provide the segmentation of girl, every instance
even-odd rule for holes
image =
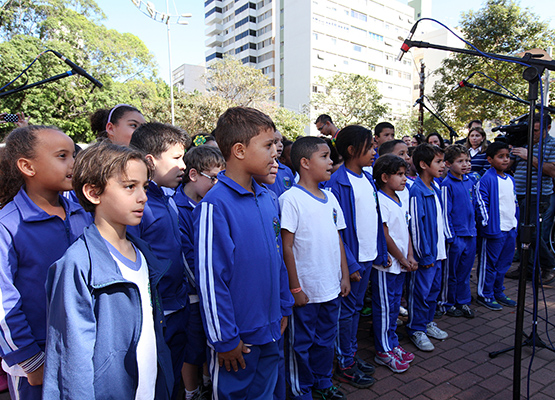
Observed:
[[[469,133],[466,139],[465,146],[469,151],[471,159],[471,175],[475,180],[479,180],[480,178],[490,166],[487,160],[486,151],[488,145],[485,131],[483,130],[481,126],[477,126],[470,129]]]
[[[62,255],[92,221],[90,216],[77,204],[62,197],[59,192],[72,190],[71,182],[75,148],[73,141],[57,128],[46,126],[29,126],[16,129],[7,137],[0,163],[0,271],[0,287],[2,306],[0,310],[0,352],[3,359],[3,367],[9,373],[9,389],[12,398],[41,399],[43,367],[46,333],[46,301],[45,284],[48,267]]]
[[[97,139],[108,138],[112,143],[125,146],[129,146],[132,134],[138,127],[146,122],[143,116],[139,110],[132,106],[124,104],[119,104],[110,109],[100,109],[90,116],[90,122],[92,131],[96,134]]]
[[[414,359],[414,355],[405,351],[400,345],[395,331],[397,327],[397,318],[399,314],[403,285],[405,281],[405,271],[414,271],[418,266],[413,256],[408,227],[408,216],[409,206],[408,201],[402,201],[397,194],[404,190],[407,181],[406,174],[408,163],[394,154],[385,154],[378,159],[374,166],[373,174],[379,188],[378,198],[380,202],[383,227],[389,253],[392,259],[392,265],[388,269],[374,264],[371,274],[372,290],[373,323],[376,354],[375,359],[376,363],[387,366],[394,372],[400,373],[406,371],[409,367],[409,363]]]
[[[387,249],[380,215],[376,189],[372,176],[362,169],[372,165],[375,154],[372,132],[364,127],[355,125],[345,127],[337,135],[335,146],[345,163],[333,174],[326,186],[338,199],[342,209],[349,212],[345,212],[346,229],[341,232],[344,243],[351,281],[351,292],[347,297],[343,297],[341,305],[337,351],[338,355],[338,367],[335,374],[338,379],[351,384],[356,387],[369,387],[375,379],[368,375],[374,373],[374,366],[356,357],[358,323],[365,292],[368,285],[372,263],[388,266]]]
[[[443,149],[445,148],[445,143],[443,138],[436,132],[432,132],[426,136],[425,142],[439,147]]]

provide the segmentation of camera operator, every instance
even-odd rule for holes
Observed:
[[[548,209],[550,202],[550,198],[553,193],[553,178],[555,178],[555,139],[548,134],[551,127],[551,117],[546,112],[543,119],[544,128],[542,141],[543,153],[540,205],[540,216],[546,217],[545,213]],[[513,148],[511,157],[516,166],[514,175],[516,192],[520,210],[520,222],[523,223],[526,211],[525,206],[527,159],[529,155],[528,148],[525,146]],[[537,196],[538,153],[541,130],[541,123],[540,116],[536,114],[533,119],[533,159],[531,205],[531,220],[535,221],[536,216]],[[541,269],[543,285],[555,281],[555,258],[549,250],[544,238],[540,235],[539,261]],[[534,250],[536,242],[536,232],[534,228],[531,250],[527,271],[530,277],[533,263]],[[507,278],[518,278],[519,271],[506,274]],[[551,215],[551,221],[542,220],[542,224],[550,224],[554,221]]]

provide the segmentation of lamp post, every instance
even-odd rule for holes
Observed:
[[[169,0],[166,0],[166,13],[164,13],[157,11],[153,3],[149,1],[146,2],[142,0],[132,0],[135,6],[144,14],[156,21],[166,24],[167,28],[168,51],[169,69],[169,79],[171,103],[171,118],[172,126],[175,122],[175,112],[174,105],[172,63],[171,50],[170,20],[171,21],[181,25],[186,25],[189,23],[184,19],[192,17],[192,14],[188,13],[177,15],[169,15]]]

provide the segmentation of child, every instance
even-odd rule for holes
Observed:
[[[376,381],[370,376],[375,370],[372,365],[356,356],[358,323],[373,263],[384,266],[388,265],[387,248],[384,235],[375,185],[372,175],[362,169],[373,164],[375,153],[371,131],[361,126],[351,125],[341,130],[337,137],[335,147],[344,160],[344,164],[332,176],[326,186],[337,197],[342,209],[348,211],[345,216],[347,228],[342,233],[351,282],[351,290],[350,295],[342,298],[339,322],[339,334],[337,343],[338,365],[334,375],[341,381],[349,383],[356,387],[368,387]]]
[[[276,146],[277,152],[278,171],[277,176],[273,184],[267,186],[267,188],[273,191],[278,197],[287,190],[291,188],[295,178],[293,172],[285,165],[279,162],[283,149],[283,138],[280,132],[277,129],[274,134],[274,142]]]
[[[291,152],[292,163],[300,176],[299,183],[281,196],[283,254],[289,277],[289,284],[295,300],[295,306],[287,335],[288,358],[286,374],[290,388],[292,399],[312,399],[312,395],[324,399],[337,399],[344,398],[344,394],[331,384],[335,341],[337,332],[340,298],[348,295],[350,290],[349,275],[342,241],[338,231],[345,228],[345,220],[340,206],[334,195],[330,192],[319,189],[319,182],[330,180],[332,165],[329,148],[323,139],[315,137],[302,137],[294,143]]]
[[[61,196],[59,192],[72,190],[71,182],[75,148],[73,141],[56,127],[34,125],[15,129],[6,138],[0,161],[0,284],[2,304],[1,344],[0,351],[3,361],[3,367],[9,374],[9,388],[12,399],[41,399],[46,331],[46,294],[44,286],[49,266],[63,255],[66,250],[92,221],[90,215],[77,204]]]
[[[376,351],[375,362],[387,366],[394,372],[401,373],[407,370],[410,362],[414,360],[414,355],[406,351],[400,346],[396,331],[403,287],[405,280],[405,272],[414,271],[419,267],[413,255],[408,226],[409,220],[408,203],[404,203],[397,194],[405,190],[407,163],[399,157],[392,154],[384,154],[375,163],[373,173],[380,190],[378,196],[380,202],[384,233],[386,239],[388,251],[392,259],[392,265],[386,268],[374,264],[371,271],[373,318],[374,338]]]
[[[217,147],[205,145],[189,149],[184,157],[186,168],[182,186],[177,189],[174,199],[178,209],[179,219],[179,225],[183,246],[183,252],[187,261],[186,270],[188,281],[190,286],[189,297],[190,304],[189,309],[189,320],[186,327],[187,337],[185,352],[185,362],[182,373],[185,389],[185,399],[189,400],[195,398],[200,399],[198,378],[199,370],[205,364],[207,347],[205,335],[200,314],[199,299],[196,290],[196,281],[193,273],[195,262],[194,241],[193,210],[206,194],[216,183],[218,179],[218,173],[225,168],[225,160]],[[204,387],[209,386],[209,380],[208,369],[204,377]]]
[[[511,307],[516,307],[516,302],[505,295],[503,283],[505,274],[510,268],[514,251],[517,231],[518,209],[514,188],[514,181],[513,177],[504,173],[509,166],[510,161],[508,144],[501,142],[493,142],[486,150],[487,159],[491,166],[484,174],[476,186],[477,204],[477,224],[481,240],[478,245],[479,263],[478,272],[477,303],[491,310],[500,311],[504,306]]]
[[[395,139],[384,143],[378,149],[379,156],[387,154],[393,154],[398,156],[401,158],[410,166],[412,161],[408,153],[408,147],[404,141]],[[407,176],[407,181],[404,189],[397,194],[400,198],[402,202],[408,205],[409,201],[409,189],[412,184],[415,180],[409,180]],[[405,172],[405,176],[408,171],[408,167]]]
[[[144,216],[138,225],[129,228],[130,233],[146,241],[151,247],[154,254],[161,259],[171,259],[171,265],[160,281],[160,293],[166,318],[165,339],[171,350],[175,385],[172,399],[176,397],[180,386],[181,372],[185,356],[186,326],[188,315],[188,290],[183,259],[181,235],[179,229],[177,210],[174,201],[165,195],[163,188],[175,189],[181,182],[184,174],[185,166],[183,159],[185,148],[190,142],[190,138],[179,128],[166,124],[152,122],[141,125],[132,135],[130,146],[144,153],[153,170],[148,192],[149,200],[145,206]]]
[[[410,191],[410,201],[409,205],[411,237],[414,249],[414,256],[418,264],[418,269],[409,275],[408,290],[409,317],[407,325],[407,331],[411,339],[418,349],[425,351],[433,351],[434,347],[428,336],[440,340],[446,339],[449,335],[437,327],[433,320],[436,308],[437,298],[440,290],[442,265],[446,255],[445,239],[452,237],[445,223],[444,213],[441,202],[441,194],[439,188],[433,183],[434,179],[440,177],[444,169],[443,150],[438,147],[425,143],[417,146],[413,154],[413,161],[419,175]]]
[[[200,298],[201,313],[210,348],[209,362],[215,399],[233,399],[270,398],[276,386],[279,357],[278,341],[287,323],[287,317],[291,312],[292,299],[287,286],[281,284],[286,278],[286,271],[278,248],[279,232],[278,213],[268,192],[253,181],[253,175],[266,175],[270,172],[277,154],[274,142],[275,125],[268,116],[253,108],[235,107],[229,109],[220,116],[214,135],[226,161],[226,171],[219,174],[218,184],[206,194],[194,211],[197,290]]]
[[[126,227],[140,223],[147,198],[148,178],[147,161],[140,152],[104,142],[93,145],[80,153],[75,166],[73,181],[76,194],[85,209],[94,213],[94,224],[85,229],[83,234],[49,270],[46,285],[48,304],[48,329],[44,385],[44,398],[95,399],[170,399],[173,383],[170,353],[163,339],[164,317],[158,294],[158,283],[170,263],[156,259],[145,242],[127,234]]]
[[[441,184],[443,204],[446,209],[447,221],[454,240],[449,244],[448,255],[448,265],[444,267],[443,282],[446,290],[442,290],[438,304],[441,310],[450,316],[459,317],[474,318],[474,312],[469,306],[471,302],[470,281],[470,276],[476,253],[476,229],[474,207],[474,187],[473,182],[466,174],[470,172],[471,167],[470,156],[466,147],[456,144],[448,147],[445,151],[445,163],[449,170],[448,174]]]
[[[129,146],[132,134],[138,127],[146,122],[143,116],[139,110],[132,106],[124,104],[119,104],[110,109],[100,109],[90,116],[90,122],[92,131],[96,134],[97,139],[108,138],[112,143],[125,146]]]
[[[388,122],[381,122],[376,125],[374,130],[375,136],[375,140],[378,148],[383,144],[389,141],[394,140],[395,136],[395,130],[394,125]]]

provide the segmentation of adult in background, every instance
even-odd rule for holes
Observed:
[[[487,160],[486,153],[486,149],[488,145],[485,132],[481,126],[475,126],[469,130],[464,146],[469,149],[469,153],[471,158],[471,173],[477,178],[481,177],[490,166]],[[475,176],[479,173],[479,177]]]
[[[443,138],[436,132],[432,132],[426,136],[425,142],[439,147],[442,149],[446,148],[445,147],[445,143]]]
[[[334,125],[330,116],[326,114],[321,114],[315,121],[316,128],[317,128],[321,135],[329,137],[333,139],[338,135],[339,129]]]

